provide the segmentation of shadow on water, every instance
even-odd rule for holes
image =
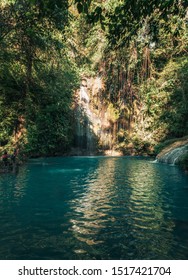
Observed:
[[[17,176],[7,174],[0,178],[0,259],[6,259],[188,259],[188,195],[187,191],[188,177],[176,167],[152,162],[142,158],[120,157],[74,157],[70,158],[56,158],[31,160],[29,164],[20,170]]]

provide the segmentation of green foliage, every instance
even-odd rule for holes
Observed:
[[[46,72],[38,73],[38,78],[40,81],[40,94],[38,95],[35,93],[29,101],[28,107],[29,107],[27,114],[28,123],[27,128],[27,137],[26,152],[32,155],[54,155],[57,153],[62,153],[67,151],[70,146],[72,139],[71,126],[72,116],[71,112],[72,98],[72,93],[77,85],[77,78],[76,73],[68,63],[64,60],[64,65],[61,66],[61,69],[42,69]],[[36,86],[32,89],[36,91]]]
[[[146,3],[143,1],[123,1],[120,3],[110,1],[112,4],[108,10],[109,32],[107,35],[110,45],[104,54],[106,89],[106,94],[104,98],[110,100],[114,106],[119,108],[120,112],[119,126],[122,130],[122,126],[130,132],[133,138],[138,139],[139,145],[137,145],[137,141],[129,140],[139,151],[141,146],[145,149],[141,143],[150,143],[151,148],[157,143],[170,137],[181,137],[188,134],[187,126],[188,112],[187,99],[187,60],[186,56],[187,48],[187,39],[185,11],[183,8],[184,2],[179,3],[176,1],[156,1],[150,9],[146,9]],[[138,8],[133,10],[134,5]],[[129,17],[134,18],[131,22]],[[142,21],[138,22],[139,17]]]
[[[187,57],[177,58],[169,61],[160,74],[155,79],[151,79],[142,84],[139,91],[140,98],[142,111],[139,113],[140,117],[136,119],[135,133],[139,134],[141,138],[150,138],[150,142],[157,143],[165,140],[169,138],[181,137],[188,134],[187,123],[188,118],[187,87],[188,89],[186,79],[188,67],[187,62]],[[142,135],[140,133],[142,130]]]
[[[162,107],[162,112],[159,121],[162,123],[168,123],[168,135],[171,137],[180,137],[184,136],[188,134],[188,87],[187,79],[186,78],[188,74],[188,61],[186,57],[184,58],[177,59],[173,62],[169,62],[161,74],[159,81],[163,82],[161,88],[161,90],[166,92],[167,98]]]
[[[6,145],[10,139],[10,138],[12,135],[14,128],[16,117],[16,112],[12,110],[8,110],[3,106],[3,102],[0,102],[0,121],[1,119],[0,126],[0,145]]]
[[[113,104],[111,102],[108,106],[107,110],[108,118],[112,123],[114,123],[119,119],[120,113],[118,109],[114,108]]]
[[[149,151],[156,144],[166,139],[188,135],[188,85],[187,81],[188,71],[187,49],[188,45],[186,7],[186,1],[170,0],[163,1],[127,0],[117,1],[113,0],[105,1],[76,0],[68,7],[69,1],[65,0],[30,0],[3,0],[0,5],[1,30],[0,40],[0,141],[2,146],[9,145],[17,135],[22,124],[20,118],[24,123],[24,132],[25,150],[30,155],[53,155],[57,153],[64,152],[71,146],[72,98],[74,91],[78,86],[78,74],[86,77],[99,75],[105,86],[99,95],[100,102],[105,104],[101,110],[107,107],[108,119],[111,124],[112,142],[115,146],[125,150],[130,148],[138,153]]]
[[[30,155],[50,155],[59,152],[64,153],[67,149],[71,142],[70,131],[71,133],[71,114],[72,98],[73,92],[78,84],[77,79],[76,67],[67,56],[63,35],[68,18],[68,1],[50,1],[46,0],[40,1],[35,0],[31,1],[24,1],[19,0],[11,2],[7,1],[1,5],[0,13],[2,17],[2,31],[0,35],[0,41],[1,45],[0,54],[0,120],[1,126],[0,139],[2,147],[13,145],[18,145],[23,148],[25,143],[25,151]]]
[[[179,140],[177,139],[179,138],[172,138],[174,139],[169,139],[162,142],[156,145],[154,151],[156,155],[160,153],[163,149],[169,146]]]
[[[140,29],[147,23],[147,28],[142,35],[142,37],[149,35],[153,41],[157,40],[158,35],[160,20],[163,20],[167,29],[168,27],[168,23],[172,15],[177,15],[181,18],[185,16],[186,12],[185,6],[187,6],[186,1],[182,1],[174,0],[168,1],[138,0],[136,1],[128,0],[117,2],[116,4],[112,1],[111,9],[107,10],[106,14],[108,30],[109,31],[108,36],[109,41],[112,46],[119,47],[125,46],[125,45],[130,43],[132,39],[139,34]]]

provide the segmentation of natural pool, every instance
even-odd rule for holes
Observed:
[[[188,176],[177,167],[163,164],[155,163],[148,159],[132,157],[67,157],[61,158],[33,159],[26,166],[22,167],[17,175],[9,174],[1,174],[0,179],[0,259],[65,259],[69,260],[82,259],[188,259]]]

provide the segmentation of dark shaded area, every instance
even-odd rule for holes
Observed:
[[[181,137],[188,135],[188,78],[187,80],[188,74],[188,60],[184,57],[177,60],[178,68],[170,73],[168,78],[171,83],[167,81],[167,85],[165,89],[169,97],[168,100],[162,109],[162,113],[159,119],[159,122],[167,124],[167,128],[168,134],[167,132],[166,138],[170,138]]]

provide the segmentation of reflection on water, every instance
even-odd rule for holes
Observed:
[[[106,228],[105,224],[108,222],[113,221],[113,217],[109,214],[111,209],[113,208],[111,201],[114,195],[114,192],[112,187],[114,178],[115,170],[115,162],[111,160],[108,160],[103,163],[99,164],[98,168],[94,172],[90,172],[84,184],[87,186],[86,191],[79,197],[71,201],[70,205],[71,209],[71,213],[75,213],[75,219],[71,219],[72,225],[72,229],[77,239],[85,242],[90,245],[102,243],[102,240],[97,240],[97,236],[102,228]],[[104,177],[104,169],[106,173]],[[80,218],[76,219],[78,215]]]
[[[176,167],[152,162],[143,158],[115,157],[75,157],[71,158],[33,159],[27,166],[23,167],[17,175],[9,174],[3,174],[0,179],[0,259],[188,259],[188,176]]]

